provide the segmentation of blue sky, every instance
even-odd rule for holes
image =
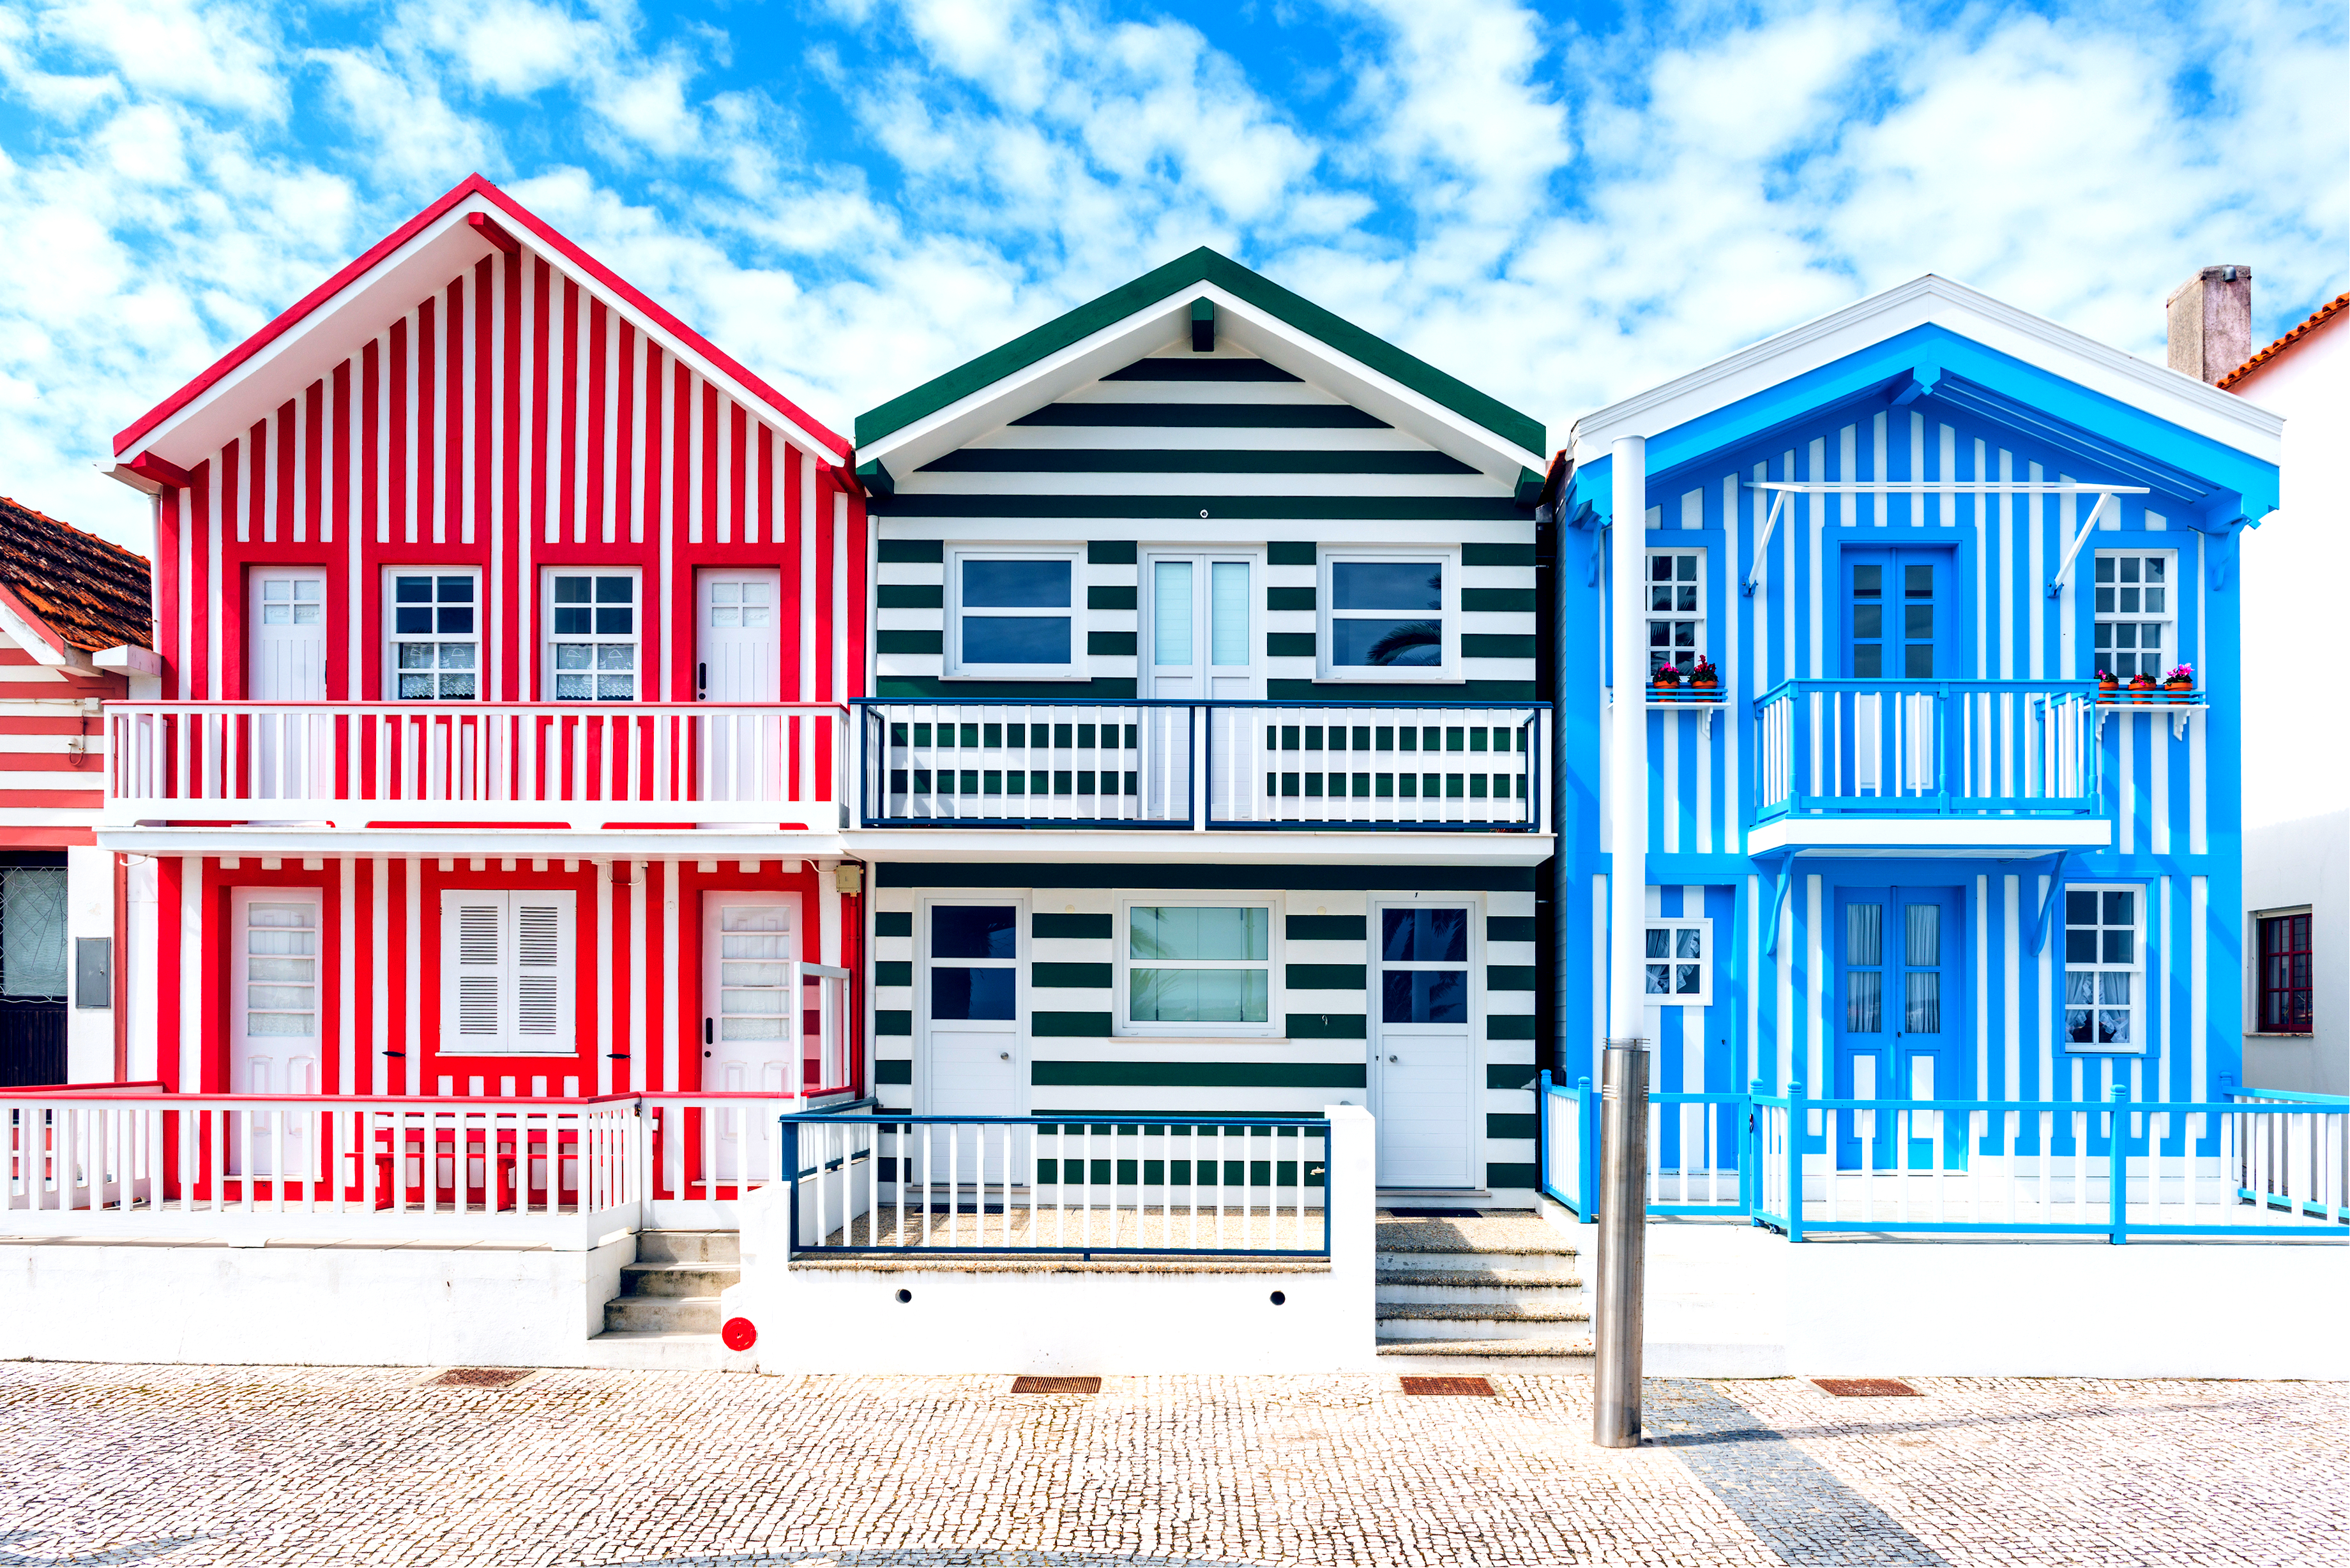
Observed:
[[[7,0],[0,24],[0,492],[143,548],[145,504],[92,472],[112,432],[467,171],[486,172],[832,424],[1192,245],[1209,243],[1546,421],[1556,445],[1575,415],[1922,271],[1939,271],[2131,350],[2159,358],[2163,295],[2203,263],[2251,265],[2262,341],[2350,283],[2350,47],[2341,5],[1529,5],[1508,0],[1253,0],[1238,5],[739,0],[660,8],[464,0],[274,7],[194,0]]]

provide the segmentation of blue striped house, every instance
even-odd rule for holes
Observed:
[[[856,805],[872,877],[873,1089],[884,1107],[938,1116],[1087,1115],[1123,1121],[1314,1113],[1333,1103],[1367,1105],[1379,1116],[1381,1186],[1528,1205],[1534,1200],[1538,869],[1551,856],[1552,740],[1537,612],[1534,523],[1545,441],[1538,423],[1211,251],[1196,251],[859,417],[857,456],[874,524],[874,620]]]
[[[1597,1076],[1594,1046],[1613,1033],[1653,1041],[1652,1085],[1669,1090],[1804,1087],[1811,1097],[2194,1100],[2223,1095],[2240,1074],[2244,962],[2239,890],[2239,534],[2275,506],[2280,421],[2254,406],[1929,275],[1581,419],[1544,505],[1562,542],[1557,642],[1563,787],[1557,805],[1557,1043],[1562,1077]],[[1808,1117],[1806,1161],[1851,1170],[1865,1158],[1855,1115]],[[1700,1167],[1702,1151],[1668,1147],[1662,1164]]]

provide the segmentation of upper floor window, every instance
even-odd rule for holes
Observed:
[[[1648,624],[1650,674],[1668,663],[1685,670],[1705,655],[1703,552],[1656,550],[1648,552]]]
[[[1075,597],[1077,556],[1075,551],[953,551],[949,556],[947,675],[1067,679],[1077,673]]]
[[[2140,674],[2159,678],[2168,669],[2173,641],[2171,627],[2175,613],[2170,552],[2098,553],[2095,565],[2095,654],[2097,668],[2125,679]]]
[[[638,580],[633,573],[557,571],[548,573],[548,677],[556,701],[634,701],[638,695],[639,652]]]
[[[2262,1033],[2304,1034],[2313,1033],[2311,914],[2304,912],[2262,918],[2259,921],[2258,1030]]]
[[[1318,604],[1322,607],[1321,677],[1334,680],[1427,680],[1457,679],[1459,566],[1456,553],[1333,553],[1324,554]]]
[[[2143,965],[2141,890],[2136,888],[2069,888],[2065,890],[2065,1039],[2074,1048],[2135,1051],[2139,1048]]]
[[[479,697],[480,639],[477,577],[472,571],[400,571],[390,574],[390,657],[393,669],[394,696],[399,701],[473,701]]]

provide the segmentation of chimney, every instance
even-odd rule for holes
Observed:
[[[2205,267],[2174,291],[2166,303],[2168,315],[2168,366],[2212,385],[2245,362],[2251,357],[2251,269],[2242,265],[2215,265]]]

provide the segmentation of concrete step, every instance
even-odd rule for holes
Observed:
[[[740,1265],[739,1231],[728,1231],[645,1230],[638,1233],[637,1261],[640,1263],[677,1263],[698,1262]]]
[[[1376,1298],[1378,1303],[1531,1303],[1559,1300],[1582,1293],[1585,1282],[1580,1275],[1563,1270],[1381,1268],[1378,1271]]]
[[[1377,1333],[1381,1341],[1426,1339],[1489,1341],[1554,1337],[1590,1320],[1589,1308],[1579,1303],[1534,1305],[1486,1303],[1380,1303],[1376,1309]]]
[[[716,1297],[724,1288],[740,1282],[741,1268],[735,1264],[692,1262],[639,1262],[622,1266],[621,1295],[630,1297]]]
[[[1463,1255],[1479,1257],[1481,1266],[1538,1268],[1563,1266],[1576,1256],[1575,1245],[1559,1229],[1533,1215],[1489,1216],[1477,1219],[1437,1220],[1385,1220],[1377,1223],[1376,1246],[1382,1266],[1458,1266]]]
[[[1475,1375],[1515,1372],[1589,1374],[1593,1346],[1587,1337],[1561,1337],[1541,1339],[1477,1340],[1379,1340],[1377,1348],[1383,1370],[1404,1376],[1457,1374]]]
[[[754,1353],[729,1351],[716,1333],[650,1330],[609,1330],[587,1341],[585,1364],[593,1367],[620,1370],[695,1370],[754,1371]]]
[[[721,1325],[721,1303],[715,1294],[698,1297],[665,1296],[621,1296],[605,1303],[605,1325],[607,1332],[687,1332],[715,1334]]]
[[[1380,1250],[1375,1255],[1376,1267],[1383,1273],[1414,1271],[1439,1274],[1469,1272],[1500,1272],[1576,1278],[1577,1254],[1571,1250],[1554,1252],[1401,1251]]]

